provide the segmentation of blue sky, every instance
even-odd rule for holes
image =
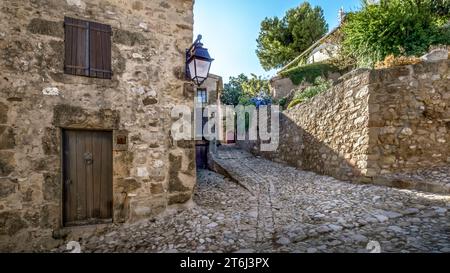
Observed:
[[[267,72],[263,70],[255,53],[256,47],[256,40],[258,36],[261,21],[266,17],[271,17],[275,16],[282,17],[288,9],[298,6],[304,0],[196,0],[194,10],[195,23],[194,24],[194,39],[198,34],[202,34],[204,46],[209,49],[210,54],[215,60],[212,65],[211,72],[212,73],[222,76],[227,83],[229,76],[235,76],[241,73],[247,74],[254,73],[258,75],[268,76],[273,75],[275,71]],[[344,7],[344,11],[357,10],[359,6],[360,0],[310,0],[309,2],[314,6],[318,5],[322,7],[330,30],[334,27],[338,25],[338,11],[340,7]]]

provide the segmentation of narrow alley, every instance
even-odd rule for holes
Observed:
[[[229,178],[207,170],[198,170],[198,184],[190,209],[172,209],[155,219],[134,224],[117,226],[82,239],[81,244],[82,252],[239,252],[243,253],[260,252],[407,252],[450,252],[450,225],[449,220],[450,200],[449,196],[370,185],[361,185],[340,181],[333,178],[303,171],[256,157],[236,148],[221,148],[215,161],[228,173]],[[65,245],[58,248],[55,252],[65,251]]]

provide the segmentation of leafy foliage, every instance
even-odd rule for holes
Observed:
[[[439,0],[381,0],[379,4],[368,4],[367,1],[363,1],[363,7],[360,12],[348,14],[343,30],[344,36],[343,49],[347,54],[351,54],[356,58],[358,66],[368,67],[372,67],[377,61],[381,61],[387,56],[391,54],[395,56],[405,55],[406,56],[417,56],[426,52],[430,45],[439,43],[446,44],[450,44],[450,32],[448,28],[443,26],[446,22],[445,17],[448,17],[448,0],[441,1]],[[442,13],[445,15],[438,15]]]
[[[247,80],[242,82],[241,86],[243,90],[244,94],[245,94],[252,97],[257,95],[261,93],[269,94],[270,90],[269,89],[269,81],[260,76],[254,75],[256,74],[251,74],[251,78],[247,78]]]
[[[353,54],[346,52],[340,48],[331,58],[327,60],[327,63],[338,70],[339,71],[350,71],[357,67],[356,66],[357,61],[353,55]],[[341,44],[342,42],[338,43]]]
[[[310,83],[314,82],[317,77],[326,77],[329,72],[334,72],[340,70],[334,66],[330,64],[324,63],[315,63],[311,64],[295,67],[280,73],[281,77],[289,77],[296,86],[304,81],[310,82]]]
[[[281,98],[278,102],[278,104],[282,107],[280,108],[285,109],[287,105],[286,105],[288,102],[288,98],[286,97]]]
[[[288,10],[284,17],[281,19],[277,17],[270,18],[266,18],[262,21],[259,36],[257,40],[257,48],[256,53],[262,66],[266,71],[275,68],[280,68],[300,54],[309,47],[326,33],[328,29],[324,16],[322,8],[318,7],[312,7],[308,2],[304,2],[299,7]]]
[[[269,86],[269,81],[260,76],[254,75],[256,74],[251,74],[251,78],[250,78],[243,74],[241,74],[236,77],[230,77],[229,82],[224,85],[224,89],[221,95],[221,102],[227,105],[257,105],[270,104],[271,102]]]
[[[221,95],[221,101],[223,104],[230,105],[238,105],[239,101],[242,96],[244,92],[242,86],[243,83],[248,81],[248,77],[243,74],[241,74],[236,77],[230,77],[229,82],[225,84],[224,85],[224,89]]]
[[[450,19],[450,1],[446,0],[433,0],[435,1],[431,1],[431,11],[439,16],[441,16],[447,19],[447,20]]]
[[[314,82],[314,85],[306,88],[304,90],[297,92],[294,96],[293,100],[289,103],[288,108],[289,109],[300,103],[304,102],[323,92],[327,90],[332,87],[332,82],[328,81],[321,77],[317,77]]]
[[[294,99],[288,104],[287,109],[290,109],[299,104],[303,102],[303,100],[301,99]]]
[[[239,103],[237,104],[245,106],[251,105],[253,104],[252,99],[251,97],[243,95],[239,99]]]

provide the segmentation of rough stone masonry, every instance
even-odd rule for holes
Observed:
[[[187,202],[191,197],[196,180],[194,142],[177,143],[171,140],[169,131],[172,121],[169,113],[175,104],[193,105],[193,88],[184,78],[185,49],[192,43],[193,17],[193,0],[146,1],[142,0],[2,0],[0,5],[0,125],[0,251],[49,249],[57,243],[57,235],[63,227],[62,218],[62,164],[61,137],[63,128],[106,130],[113,131],[113,219],[115,223],[130,222],[162,212],[168,205]],[[107,80],[63,74],[64,52],[64,16],[82,19],[112,25],[112,80]],[[127,140],[126,144],[114,142],[118,136]]]
[[[444,193],[450,193],[450,185],[388,179],[387,176],[404,172],[413,172],[435,167],[444,168],[450,166],[450,87],[449,60],[439,60],[411,65],[378,70],[360,69],[342,76],[332,88],[308,101],[282,113],[280,123],[280,144],[277,152],[260,152],[259,142],[243,141],[239,143],[241,147],[276,161],[287,163],[298,168],[332,176],[342,180],[352,180],[405,188]]]

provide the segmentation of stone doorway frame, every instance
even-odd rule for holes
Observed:
[[[125,223],[130,217],[129,208],[128,195],[118,190],[118,180],[122,178],[114,176],[114,172],[118,167],[119,162],[116,159],[116,152],[127,152],[129,139],[128,135],[128,131],[119,129],[120,119],[120,114],[118,111],[109,109],[87,109],[77,106],[65,105],[57,105],[54,109],[52,127],[57,130],[55,142],[59,148],[59,168],[58,172],[60,175],[60,194],[58,202],[59,206],[59,229],[65,229],[70,227],[64,227],[64,221],[63,217],[64,209],[64,203],[63,158],[63,130],[112,131],[113,142],[112,171],[113,171],[112,180],[112,190],[113,194],[112,201],[112,223]]]
[[[63,138],[66,131],[89,132],[106,132],[110,134],[111,142],[112,144],[114,141],[114,130],[93,129],[85,128],[81,129],[67,128],[60,128],[60,136],[61,158],[61,181],[62,195],[61,197],[62,225],[64,228],[71,227],[84,226],[104,224],[114,223],[114,210],[113,212],[114,204],[114,199],[111,195],[111,218],[106,219],[102,220],[99,219],[97,223],[67,225],[69,224],[64,222],[65,205],[68,205],[64,202],[66,201],[64,192],[66,187],[65,182],[65,170],[67,166],[64,166],[64,159],[66,156],[64,153],[65,148],[65,144]],[[114,180],[113,176],[114,170],[114,163],[113,154],[115,148],[111,147],[111,162],[112,166],[111,173],[111,179],[110,183],[111,191],[112,195],[114,195],[113,190]]]

